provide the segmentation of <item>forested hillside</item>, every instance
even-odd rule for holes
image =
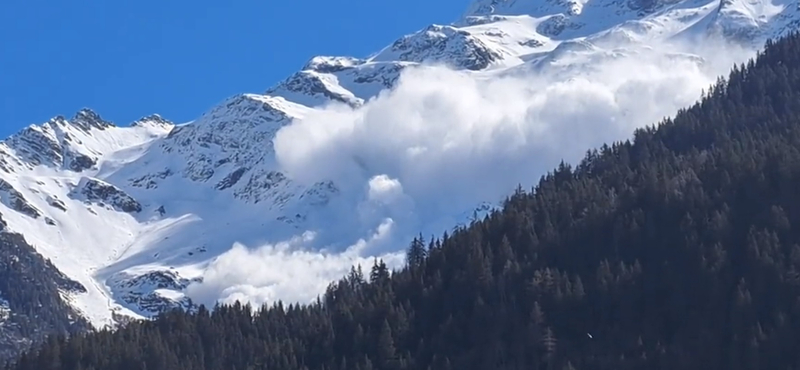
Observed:
[[[10,370],[78,369],[151,370],[252,369],[454,369],[800,369],[800,161],[800,34],[767,45],[756,61],[734,68],[728,79],[711,88],[701,102],[657,126],[635,132],[635,140],[591,150],[576,168],[564,163],[528,192],[521,189],[507,199],[504,209],[449,235],[411,242],[408,268],[392,273],[380,262],[362,273],[359,269],[333,285],[317,303],[306,306],[277,304],[251,313],[247,306],[219,307],[194,314],[170,313],[153,322],[136,323],[118,331],[80,335],[68,340],[51,340],[39,352],[23,356]]]
[[[22,351],[46,339],[47,335],[53,333],[76,333],[89,329],[89,324],[62,299],[62,292],[81,292],[86,290],[81,284],[71,280],[58,271],[49,260],[45,260],[26,240],[22,235],[7,230],[5,221],[0,214],[0,360],[6,360],[18,355]]]

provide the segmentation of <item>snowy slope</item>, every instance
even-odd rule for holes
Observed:
[[[285,240],[313,230],[318,248],[343,248],[381,228],[382,223],[348,216],[357,203],[355,196],[330,180],[302,186],[278,167],[272,142],[278,129],[333,102],[357,108],[395,84],[403,70],[431,64],[442,64],[488,78],[523,71],[571,74],[606,59],[633,53],[655,42],[718,35],[757,44],[797,28],[800,17],[797,2],[788,0],[476,0],[461,19],[451,25],[433,25],[402,38],[367,58],[315,56],[298,72],[260,94],[242,94],[227,99],[192,122],[176,125],[154,114],[125,127],[117,127],[88,109],[78,112],[73,118],[57,117],[41,125],[31,126],[0,143],[0,212],[11,230],[20,233],[62,272],[85,287],[87,292],[64,292],[66,300],[97,327],[112,325],[122,317],[145,318],[171,307],[192,308],[186,288],[201,280],[208,265],[236,244],[255,245]],[[442,216],[465,222],[473,213],[473,209]],[[498,199],[485,199],[491,203],[474,205],[483,213]],[[690,60],[703,61],[690,55],[679,55]]]

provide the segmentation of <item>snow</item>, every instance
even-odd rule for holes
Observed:
[[[323,290],[325,279],[334,278],[345,264],[368,261],[363,257],[398,251],[398,245],[372,250],[394,230],[392,220],[359,218],[357,193],[330,180],[306,184],[282,172],[273,145],[277,132],[293,122],[339,104],[354,108],[368,103],[396,84],[403,71],[441,63],[485,79],[534,72],[569,76],[608,60],[647,49],[652,43],[718,32],[745,31],[755,43],[786,32],[800,21],[797,5],[791,0],[661,0],[653,10],[631,7],[635,2],[616,0],[475,0],[463,18],[452,25],[434,25],[403,37],[367,59],[324,56],[312,58],[302,70],[261,94],[239,94],[224,101],[190,123],[175,125],[156,115],[146,116],[126,127],[115,127],[87,109],[70,119],[59,116],[41,125],[30,126],[0,144],[0,178],[21,195],[20,199],[42,213],[40,218],[15,210],[10,191],[1,193],[0,212],[12,231],[19,232],[63,273],[85,286],[87,293],[67,293],[64,298],[97,327],[115,326],[114,314],[143,319],[155,313],[138,300],[143,297],[156,306],[163,301],[179,304],[187,297],[185,288],[214,270],[216,279],[234,245],[267,246],[281,264],[294,252],[308,266],[322,266],[319,280],[301,286]],[[403,185],[395,178],[383,175],[370,178],[367,192],[371,200],[381,204],[402,201]],[[464,223],[491,210],[499,199],[484,199],[473,207],[440,217]],[[116,192],[111,197],[87,196],[86,189],[106,184]],[[314,246],[316,251],[341,252],[314,257],[287,239]],[[120,209],[120,200],[139,203],[141,210]],[[264,282],[286,282],[269,274]],[[291,268],[294,273],[305,271],[302,264]]]
[[[4,325],[5,321],[7,321],[9,318],[11,314],[10,306],[8,301],[1,297],[0,298],[0,326]]]

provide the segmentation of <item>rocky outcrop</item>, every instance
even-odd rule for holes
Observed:
[[[167,168],[162,171],[157,172],[152,174],[148,174],[134,179],[130,179],[130,185],[135,187],[139,187],[149,189],[154,189],[158,187],[158,180],[162,180],[174,174],[171,170]]]
[[[486,68],[492,63],[502,59],[502,55],[488,46],[478,38],[466,31],[450,26],[431,25],[425,29],[412,35],[408,35],[398,40],[387,50],[378,55],[375,60],[379,61],[392,60],[407,61],[419,63],[442,63],[458,69],[478,70]]]
[[[125,192],[115,186],[100,180],[92,178],[83,177],[75,188],[70,193],[70,197],[83,200],[92,203],[98,203],[102,206],[106,204],[110,205],[115,209],[124,212],[133,213],[140,212],[142,208],[141,204]]]
[[[332,75],[321,73],[311,70],[305,70],[296,73],[282,82],[276,87],[266,91],[266,95],[286,95],[287,93],[301,95],[304,103],[308,103],[309,98],[316,100],[316,104],[312,102],[309,104],[316,105],[330,101],[343,103],[353,107],[361,105],[363,100],[354,96],[351,92],[346,90],[339,86],[336,80]],[[333,68],[322,68],[325,70],[336,70]]]
[[[170,130],[174,127],[174,123],[164,118],[157,114],[153,114],[141,118],[135,121],[130,125],[133,127],[155,127],[166,130]]]
[[[229,174],[221,181],[214,188],[218,190],[223,190],[231,187],[235,185],[242,177],[248,169],[246,167],[242,167],[235,170]]]
[[[323,73],[335,73],[350,69],[365,63],[365,61],[361,59],[350,57],[320,56],[318,56],[311,59],[303,68],[303,70],[311,70]]]
[[[64,202],[56,197],[51,195],[47,196],[46,200],[49,205],[64,212],[67,212],[67,208]]]
[[[5,143],[13,150],[15,155],[31,168],[38,165],[59,166],[63,163],[62,149],[54,128],[60,125],[68,125],[65,119],[62,115],[52,119],[48,122],[40,126],[32,125],[6,139]]]
[[[103,119],[96,113],[88,108],[84,108],[79,111],[69,122],[76,127],[87,132],[93,129],[104,130],[115,125],[112,123]]]
[[[295,188],[287,177],[283,173],[276,171],[258,171],[251,174],[246,184],[233,192],[235,197],[255,204],[265,202],[271,207],[282,208],[295,194]]]
[[[8,182],[6,180],[0,179],[0,198],[5,205],[14,210],[33,218],[38,218],[42,215],[41,211],[34,206],[17,190]]]
[[[114,275],[107,282],[115,297],[121,299],[132,310],[146,316],[153,316],[159,313],[175,309],[191,310],[195,307],[191,300],[181,293],[188,285],[194,281],[180,277],[176,272],[168,270],[161,270],[134,276],[126,272],[122,272]]]
[[[104,120],[93,111],[85,109],[78,112],[71,120],[58,116],[41,125],[32,125],[13,135],[3,142],[14,155],[23,161],[16,163],[31,169],[35,166],[42,165],[57,168],[61,168],[76,172],[80,172],[95,167],[97,159],[93,155],[89,155],[92,151],[87,149],[80,137],[88,137],[93,135],[92,130],[103,130],[114,126],[109,122]]]
[[[328,204],[333,197],[339,194],[339,188],[331,181],[326,181],[322,182],[318,182],[300,195],[299,199],[304,201],[311,206],[320,207]]]
[[[65,159],[64,164],[65,168],[75,172],[81,172],[93,168],[97,163],[96,159],[84,154],[71,152],[68,152]]]

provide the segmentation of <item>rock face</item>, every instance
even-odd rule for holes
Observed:
[[[89,202],[102,204],[107,204],[122,212],[132,213],[141,212],[142,208],[141,204],[125,192],[115,186],[100,180],[92,178],[83,177],[71,194],[74,199],[84,199]]]
[[[136,121],[131,124],[132,127],[151,127],[161,129],[167,131],[171,130],[173,128],[174,124],[170,121],[164,118],[157,114],[153,114],[144,117]]]
[[[88,109],[84,109],[76,113],[72,119],[68,120],[62,116],[57,116],[41,126],[32,125],[7,139],[4,143],[7,148],[1,148],[0,152],[12,152],[22,161],[17,163],[31,166],[42,165],[79,172],[92,168],[96,163],[96,154],[86,148],[76,132],[89,136],[94,131],[102,131],[114,127],[112,123],[104,120],[96,113]]]
[[[18,191],[8,182],[0,178],[0,197],[5,205],[14,210],[33,218],[39,218],[41,215],[41,211],[29,203],[22,194]]]
[[[160,313],[175,309],[191,310],[197,308],[188,297],[183,296],[180,292],[186,288],[192,281],[181,277],[174,271],[167,270],[165,271],[155,271],[135,276],[125,273],[120,273],[111,277],[108,281],[115,297],[123,301],[132,309],[145,316],[154,316]]]
[[[374,60],[379,61],[396,60],[419,63],[442,63],[459,69],[480,70],[488,67],[494,62],[502,59],[502,55],[497,51],[492,49],[479,38],[473,35],[468,31],[449,26],[432,25],[424,30],[414,34],[406,36],[398,40],[388,49],[376,56]]]
[[[87,108],[85,108],[76,113],[76,114],[70,122],[75,126],[84,131],[87,132],[91,131],[93,129],[104,130],[110,127],[115,126],[110,122],[103,120],[98,114]]]
[[[231,187],[237,184],[244,174],[247,172],[248,168],[244,167],[241,167],[228,174],[223,180],[218,183],[215,187],[218,190],[223,190]]]
[[[76,172],[81,172],[85,170],[90,169],[96,165],[96,159],[84,154],[78,153],[67,152],[65,159],[65,164],[67,169]]]
[[[65,203],[59,199],[53,196],[48,196],[46,199],[47,203],[51,206],[64,212],[68,211],[67,210]]]

